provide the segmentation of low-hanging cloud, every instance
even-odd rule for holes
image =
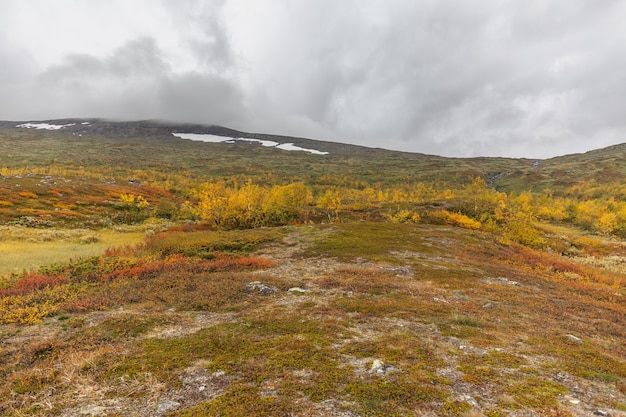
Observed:
[[[455,156],[493,155],[543,157],[586,150],[625,141],[626,121],[626,84],[623,72],[626,56],[623,47],[626,36],[621,17],[626,16],[626,4],[619,1],[572,0],[512,2],[495,0],[442,2],[395,0],[293,2],[288,0],[179,1],[175,2],[132,3],[146,15],[133,22],[140,30],[129,29],[125,41],[115,44],[119,33],[104,52],[85,44],[49,63],[36,62],[36,51],[18,47],[0,28],[0,91],[13,98],[0,102],[0,118],[24,119],[91,116],[126,118],[152,118],[222,124],[235,128],[305,136],[413,151]],[[111,5],[98,10],[119,10],[123,2],[111,0]],[[9,0],[5,10],[17,13],[19,4]],[[108,38],[90,33],[91,40],[103,41]],[[63,0],[61,5],[76,5],[74,0]],[[105,23],[117,24],[113,13]]]
[[[245,113],[241,93],[232,81],[213,73],[188,72],[181,74],[175,73],[153,38],[144,37],[131,40],[117,49],[109,56],[101,58],[88,54],[74,54],[66,56],[60,64],[50,67],[38,77],[34,94],[39,98],[31,105],[37,108],[36,112],[49,114],[53,117],[62,117],[69,115],[76,117],[150,118],[178,121],[198,121],[208,123],[217,120],[226,123],[234,121]]]

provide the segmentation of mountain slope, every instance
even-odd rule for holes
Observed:
[[[502,191],[542,190],[546,188],[557,190],[572,186],[580,182],[592,180],[601,183],[623,181],[626,177],[626,145],[618,145],[585,153],[540,160],[505,158],[451,158],[395,151],[301,138],[236,131],[225,127],[152,121],[123,122],[98,119],[62,119],[39,122],[58,126],[69,125],[59,130],[43,130],[15,128],[24,122],[0,122],[0,149],[4,154],[11,153],[12,159],[0,162],[9,166],[24,163],[70,163],[79,162],[89,164],[89,155],[98,152],[98,162],[113,166],[136,165],[142,157],[147,166],[178,170],[182,167],[204,175],[217,175],[241,172],[252,175],[267,171],[290,177],[319,176],[324,174],[349,175],[370,184],[384,182],[389,173],[408,180],[447,183],[468,183],[478,175]],[[321,165],[319,159],[300,153],[291,153],[288,160],[280,157],[286,153],[245,142],[239,142],[234,146],[196,143],[179,140],[172,136],[173,132],[204,134],[290,143],[306,149],[315,149],[329,153]],[[39,151],[46,154],[47,160],[38,160],[33,153],[32,142],[47,149]],[[177,154],[176,162],[166,157],[172,154]],[[16,141],[28,141],[22,148]]]

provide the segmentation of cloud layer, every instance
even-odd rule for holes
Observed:
[[[461,0],[447,2],[400,0],[298,1],[294,0],[222,1],[122,1],[92,2],[61,0],[55,2],[6,0],[0,6],[0,119],[24,120],[75,117],[152,118],[220,124],[239,129],[293,135],[450,156],[505,156],[546,157],[626,142],[625,28],[626,3],[619,1],[568,0],[542,1]]]

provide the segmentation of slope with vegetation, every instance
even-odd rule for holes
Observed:
[[[249,144],[200,143],[175,139],[170,132],[184,131],[273,140],[277,137],[236,132],[222,128],[158,123],[63,120],[54,124],[76,124],[54,131],[27,130],[9,122],[0,122],[0,251],[12,263],[0,271],[0,337],[0,415],[146,415],[467,416],[571,416],[626,415],[626,246],[626,209],[622,147],[539,162],[496,158],[454,159],[287,138],[298,146],[329,151],[328,156],[290,152]]]

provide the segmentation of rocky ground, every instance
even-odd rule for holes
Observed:
[[[255,394],[240,400],[289,405],[282,415],[339,416],[393,415],[489,417],[590,416],[626,417],[626,384],[620,370],[610,375],[606,363],[624,365],[623,351],[610,352],[623,343],[623,317],[606,311],[616,311],[614,305],[565,291],[545,276],[552,273],[507,259],[508,249],[492,247],[490,267],[482,267],[477,248],[478,237],[448,229],[431,232],[423,227],[421,243],[411,251],[401,247],[383,254],[337,257],[312,246],[341,232],[333,228],[305,229],[292,229],[282,241],[259,249],[254,255],[274,260],[275,266],[249,273],[245,290],[255,301],[244,309],[205,311],[153,310],[141,304],[59,318],[55,316],[36,326],[3,325],[1,353],[5,358],[11,355],[44,355],[46,351],[33,346],[55,345],[55,340],[68,339],[68,325],[82,331],[99,328],[115,320],[158,315],[160,321],[146,332],[104,345],[92,352],[75,347],[73,352],[58,353],[45,364],[34,356],[29,362],[42,373],[54,374],[57,385],[42,385],[42,389],[28,394],[33,400],[28,414],[19,412],[18,393],[1,401],[7,402],[4,415],[125,416],[214,415],[193,406],[234,395],[233,387],[254,386]],[[213,329],[221,332],[257,317],[288,324],[288,319],[332,324],[342,333],[313,343],[329,343],[319,352],[331,352],[336,368],[351,375],[337,386],[360,384],[388,389],[389,395],[369,401],[366,389],[358,392],[307,391],[310,386],[335,377],[309,364],[288,364],[281,372],[254,377],[254,367],[272,366],[272,357],[280,352],[280,346],[273,346],[268,358],[239,372],[214,367],[216,358],[189,353],[190,361],[165,379],[150,367],[113,380],[96,371],[106,360],[132,358],[138,344],[153,340],[183,340]],[[433,395],[421,401],[404,400],[405,394],[388,386],[433,388]],[[572,362],[578,360],[599,366],[597,374]],[[309,334],[297,330],[289,341],[305,340]],[[554,356],[569,350],[578,354],[565,359]],[[232,407],[229,415],[239,415],[245,408]],[[263,415],[266,408],[249,414]],[[266,341],[258,335],[249,340]],[[495,274],[507,269],[508,275]]]

